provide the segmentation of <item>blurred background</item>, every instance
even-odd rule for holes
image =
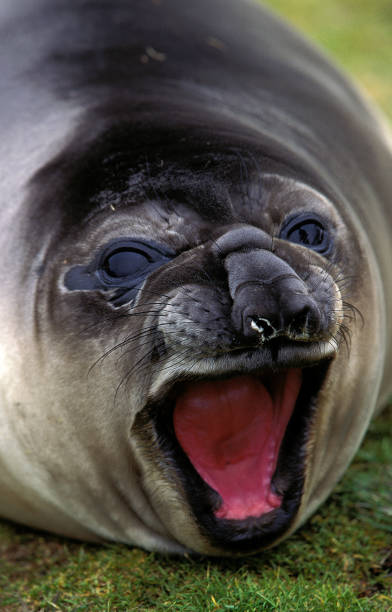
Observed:
[[[314,41],[323,47],[331,57],[335,59],[341,67],[349,71],[361,88],[381,107],[392,123],[392,0],[263,0],[263,3],[280,14],[304,32]]]

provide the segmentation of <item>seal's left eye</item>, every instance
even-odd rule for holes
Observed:
[[[148,254],[140,250],[128,248],[120,248],[107,255],[102,265],[103,269],[108,276],[112,278],[121,279],[131,276],[138,276],[142,274],[152,261]]]
[[[323,255],[328,255],[331,249],[332,243],[331,237],[324,223],[318,216],[311,214],[301,214],[290,218],[282,227],[279,237],[288,241],[305,246]]]

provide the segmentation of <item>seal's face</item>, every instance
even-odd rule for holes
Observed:
[[[233,223],[209,229],[205,241],[176,258],[175,269],[170,265],[146,285],[145,296],[164,295],[155,315],[159,360],[155,367],[147,405],[136,417],[134,431],[138,447],[146,463],[146,474],[155,468],[149,459],[152,447],[157,448],[154,463],[165,467],[178,482],[175,487],[182,491],[198,524],[211,542],[226,551],[243,552],[269,545],[288,529],[298,509],[304,487],[306,451],[318,395],[324,381],[328,367],[343,339],[344,311],[340,289],[334,278],[332,257],[338,219],[333,222],[326,217],[327,202],[309,189],[278,178],[264,177],[263,182],[266,200],[258,226]],[[274,222],[273,213],[279,210],[280,219]],[[150,329],[155,325],[149,317]],[[284,198],[291,201],[282,206]]]
[[[131,457],[139,476],[127,493],[131,499],[146,496],[145,507],[159,515],[166,533],[187,548],[206,553],[244,553],[273,545],[297,525],[326,492],[326,488],[341,475],[330,470],[352,452],[350,444],[337,461],[329,451],[342,441],[339,433],[331,440],[336,403],[334,395],[342,384],[339,361],[348,359],[349,341],[353,342],[355,305],[346,303],[346,293],[358,300],[347,272],[356,265],[346,227],[328,199],[307,184],[286,176],[258,171],[256,159],[250,164],[238,153],[188,159],[186,167],[168,158],[148,167],[137,166],[124,189],[108,190],[106,181],[88,197],[95,203],[92,213],[60,247],[53,270],[54,297],[47,294],[51,336],[60,330],[61,355],[83,351],[86,371],[103,392],[101,397],[83,399],[90,422],[103,421],[101,436],[115,442],[105,450],[106,440],[100,451],[115,471],[115,454]],[[77,311],[79,317],[70,319],[70,313]],[[240,176],[247,167],[246,181]],[[346,415],[344,400],[339,407]],[[124,436],[124,445],[115,439]]]

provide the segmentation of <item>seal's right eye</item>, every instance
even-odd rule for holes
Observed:
[[[113,279],[123,279],[130,276],[139,276],[147,269],[152,260],[148,253],[142,251],[134,248],[125,248],[123,247],[108,254],[102,264],[102,270],[104,271],[105,275]]]
[[[151,242],[143,240],[122,239],[109,244],[99,257],[96,273],[102,284],[108,287],[117,286],[121,287],[125,286],[129,287],[133,286],[136,281],[140,283],[154,270],[173,258],[174,254],[171,250],[164,246]]]
[[[77,265],[67,270],[64,279],[64,285],[68,290],[89,291],[110,291],[109,301],[116,307],[132,301],[149,274],[175,257],[175,252],[167,246],[143,239],[122,238],[110,243],[86,265]]]

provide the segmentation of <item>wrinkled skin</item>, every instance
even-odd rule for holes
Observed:
[[[373,416],[390,391],[391,353],[391,151],[384,128],[346,79],[312,47],[274,17],[250,3],[228,0],[185,2],[178,0],[105,0],[98,4],[74,0],[4,1],[0,10],[1,77],[1,296],[0,515],[28,525],[87,540],[111,539],[159,551],[239,554],[273,546],[304,522],[328,495],[349,464]],[[262,380],[263,389],[285,380],[285,371],[318,380],[303,406],[299,400],[280,456],[269,497],[257,500],[260,515],[247,517],[247,506],[228,497],[226,521],[218,495],[204,484],[181,448],[181,423],[173,432],[173,407],[197,395],[204,380],[208,401],[218,379],[244,387],[251,380]],[[119,240],[147,244],[157,261],[136,283],[111,289],[105,285],[102,260]],[[330,243],[324,253],[293,240],[287,227],[293,215],[319,220]],[[189,422],[200,424],[193,412]]]

